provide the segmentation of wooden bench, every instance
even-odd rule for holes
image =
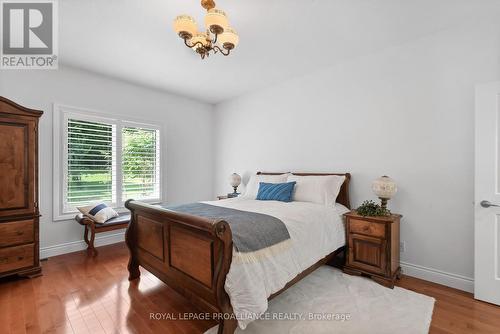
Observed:
[[[84,239],[87,245],[88,245],[87,250],[90,255],[96,256],[98,252],[94,246],[95,234],[98,233],[120,229],[123,229],[128,227],[130,220],[130,215],[131,214],[127,213],[111,219],[102,224],[96,223],[91,219],[87,217],[82,214],[78,214],[75,219],[79,224],[85,226],[84,235]],[[89,237],[89,230],[90,232],[90,240]]]

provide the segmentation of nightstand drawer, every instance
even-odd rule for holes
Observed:
[[[349,219],[349,232],[353,233],[366,235],[375,237],[384,238],[386,237],[385,228],[385,224],[376,223],[355,219]]]
[[[34,241],[34,224],[33,220],[26,220],[22,221],[18,221],[5,223],[0,223],[0,236],[2,236],[0,243],[0,247],[12,246],[21,244],[30,243]]]

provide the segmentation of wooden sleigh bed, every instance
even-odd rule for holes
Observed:
[[[224,288],[225,281],[231,265],[233,248],[232,236],[229,224],[223,220],[212,220],[205,218],[171,211],[137,201],[129,200],[125,205],[131,212],[131,221],[126,233],[126,243],[130,251],[130,257],[128,265],[129,275],[129,280],[134,280],[140,277],[139,265],[143,267],[186,298],[199,309],[221,315],[218,320],[219,324],[218,334],[233,334],[238,325],[233,312],[229,297]],[[342,246],[298,275],[282,289],[268,298],[272,299],[322,265],[332,262],[343,250]],[[342,175],[346,177],[337,199],[338,203],[350,208],[349,195],[350,173],[292,173],[299,176],[316,175]],[[275,175],[283,173],[264,173],[258,172],[262,175]]]

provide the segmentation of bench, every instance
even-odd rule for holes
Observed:
[[[95,234],[98,233],[120,229],[123,229],[128,227],[130,220],[130,213],[125,213],[127,214],[122,214],[117,217],[111,219],[102,224],[96,223],[91,219],[87,217],[82,214],[78,214],[75,219],[79,224],[85,226],[84,235],[84,239],[87,245],[88,245],[87,250],[90,255],[94,256],[98,253],[94,246]],[[90,232],[90,240],[89,237],[89,230]]]

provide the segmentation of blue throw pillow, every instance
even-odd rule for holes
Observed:
[[[280,183],[268,183],[260,182],[258,192],[256,199],[259,200],[273,200],[285,202],[292,202],[292,196],[294,188],[296,182]]]

